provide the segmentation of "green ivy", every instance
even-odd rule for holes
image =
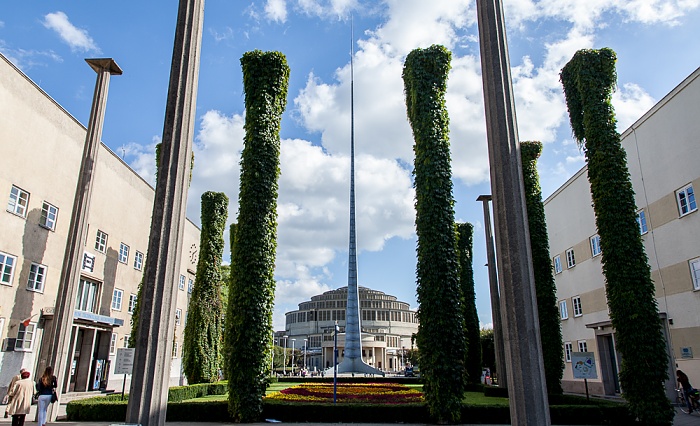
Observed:
[[[446,82],[450,68],[451,54],[444,46],[434,45],[426,49],[415,49],[407,55],[403,70],[403,77],[408,119],[411,125],[415,142],[414,183],[416,194],[417,270],[417,292],[419,327],[417,342],[420,352],[420,365],[425,397],[431,416],[441,422],[459,422],[460,406],[464,390],[463,378],[465,350],[464,322],[461,303],[462,295],[459,283],[456,247],[448,129],[449,120],[445,102]]]
[[[563,393],[561,383],[564,367],[563,342],[561,330],[561,322],[557,305],[556,287],[552,271],[544,207],[537,168],[537,161],[542,151],[542,144],[537,141],[525,141],[520,143],[523,175],[534,274],[541,342],[545,371],[547,390],[550,395],[559,395]]]
[[[602,254],[601,261],[606,282],[606,292],[611,321],[616,331],[616,347],[621,354],[620,383],[632,414],[648,425],[671,425],[675,411],[666,396],[664,382],[667,378],[668,358],[650,268],[636,220],[636,205],[625,152],[622,148],[610,96],[616,83],[615,52],[608,48],[598,50],[579,50],[563,69],[560,75],[565,94],[574,136],[584,151],[588,165],[588,175]]]
[[[206,192],[201,195],[201,217],[200,252],[194,285],[190,299],[184,331],[183,354],[183,369],[189,384],[217,382],[221,358],[223,306],[221,299],[221,279],[220,266],[222,261],[224,245],[223,235],[228,214],[229,199],[224,193]]]
[[[246,422],[258,421],[262,412],[262,400],[268,383],[273,336],[272,317],[275,287],[274,271],[277,240],[277,206],[280,147],[280,121],[286,106],[289,70],[285,56],[278,52],[264,52],[257,50],[245,53],[241,59],[243,74],[246,107],[244,148],[242,153],[238,222],[231,258],[231,278],[227,316],[227,330],[230,335],[230,342],[227,349],[231,351],[228,370],[229,380],[229,410],[235,421]]]
[[[463,296],[462,310],[465,323],[464,327],[466,344],[465,368],[467,383],[480,383],[482,368],[482,355],[480,341],[480,327],[476,304],[473,270],[473,225],[469,223],[457,223],[456,230],[458,261],[460,267],[459,280]]]

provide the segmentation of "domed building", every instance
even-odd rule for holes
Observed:
[[[397,297],[361,286],[357,289],[359,293],[362,342],[362,358],[365,363],[386,372],[400,371],[404,366],[403,352],[412,347],[412,337],[418,330],[418,322],[415,311],[405,302],[398,301]],[[336,320],[339,327],[338,342],[338,364],[343,360],[345,321],[348,286],[311,297],[310,301],[300,302],[298,310],[286,313],[285,331],[275,332],[275,344],[289,349],[293,347],[306,353],[306,369],[311,372],[322,370],[333,366],[334,331]]]

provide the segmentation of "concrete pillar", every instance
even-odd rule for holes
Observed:
[[[477,9],[490,167],[499,273],[501,310],[502,316],[510,402],[511,420],[513,425],[551,425],[541,348],[532,263],[516,117],[511,82],[509,61],[502,4],[500,0],[477,0]]]
[[[505,360],[505,355],[503,339],[503,333],[500,306],[500,298],[498,284],[498,278],[496,270],[496,262],[491,224],[489,204],[492,198],[490,195],[481,195],[476,199],[483,202],[484,220],[484,224],[488,264],[488,271],[492,312],[492,318],[494,334],[494,345],[497,374],[496,375],[499,387],[507,388],[508,384]]]
[[[81,265],[88,223],[87,219],[91,197],[94,169],[101,139],[110,75],[121,75],[122,71],[113,59],[86,59],[89,66],[97,73],[97,77],[78,179],[57,295],[54,315],[50,332],[47,356],[45,365],[52,366],[59,386],[59,401],[55,404],[50,404],[47,418],[53,423],[56,418],[61,397],[65,388],[70,366],[69,359],[70,338],[76,299],[75,290],[79,285]]]
[[[204,6],[204,0],[180,0],[178,14],[160,158],[145,271],[144,286],[142,290],[135,354],[126,422],[147,426],[165,425],[176,303],[177,281],[181,259],[186,211],[186,196],[189,184],[190,168],[195,111]]]

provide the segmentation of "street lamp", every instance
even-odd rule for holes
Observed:
[[[306,361],[307,343],[308,339],[304,339],[304,361],[303,363],[305,371],[307,367],[306,365]]]
[[[287,343],[288,335],[284,335],[285,342],[284,351],[283,371],[283,375],[287,376],[286,375],[286,355]]]
[[[405,348],[406,347],[402,346],[401,356],[401,360],[402,368],[403,369],[405,368],[404,357]]]
[[[292,371],[292,376],[294,376],[295,358],[295,340],[297,339],[291,339],[292,341],[292,367],[291,365]]]
[[[337,359],[338,355],[337,342],[337,337],[339,330],[338,324],[336,319],[334,330],[334,354],[333,367],[334,373],[333,384],[334,382],[333,389],[333,401],[335,405],[337,401]]]

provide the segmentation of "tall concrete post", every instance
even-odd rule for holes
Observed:
[[[495,357],[498,383],[499,387],[507,388],[508,384],[505,360],[505,355],[503,339],[503,333],[500,306],[500,299],[493,238],[490,215],[489,203],[492,199],[491,195],[481,195],[476,199],[483,202],[484,220],[488,266],[488,271],[492,312],[492,317],[494,336],[494,341]]]
[[[512,91],[505,25],[501,0],[477,0],[477,10],[490,168],[499,274],[501,311],[502,315],[512,425],[551,425],[540,340],[539,327],[532,263],[516,117]]]
[[[144,286],[142,290],[133,372],[126,421],[147,426],[161,426],[165,425],[176,305],[176,283],[179,272],[186,215],[186,198],[189,182],[192,145],[204,7],[204,0],[180,0],[178,14],[160,158],[145,272]]]
[[[97,73],[97,77],[76,190],[57,296],[48,347],[49,352],[44,360],[40,360],[40,365],[53,367],[59,387],[59,403],[49,404],[48,420],[54,422],[58,413],[61,395],[66,390],[65,385],[69,367],[69,352],[74,311],[76,302],[76,289],[79,284],[84,242],[87,234],[87,219],[90,206],[94,169],[101,139],[109,85],[110,75],[121,75],[122,71],[113,59],[107,58],[102,59],[85,59],[89,66]],[[43,369],[37,375],[43,374]]]

